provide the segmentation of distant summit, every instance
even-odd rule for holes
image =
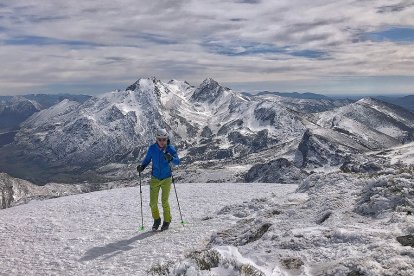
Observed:
[[[192,96],[190,100],[201,102],[206,102],[211,103],[213,102],[227,91],[230,91],[230,89],[225,87],[221,86],[218,82],[211,78],[206,78],[195,91]]]

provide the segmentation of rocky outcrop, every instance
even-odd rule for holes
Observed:
[[[307,177],[308,173],[294,166],[292,162],[284,158],[280,158],[275,160],[268,163],[255,165],[246,173],[244,178],[246,182],[254,182],[277,183],[292,183],[303,179]]]
[[[411,235],[400,236],[395,239],[402,245],[405,246],[409,246],[414,247],[414,235],[410,234]]]
[[[360,164],[357,163],[350,160],[346,160],[340,168],[341,171],[347,173],[369,173],[378,172],[382,170],[383,168],[382,166],[375,162],[367,162]]]
[[[0,181],[0,194],[1,192],[0,201],[0,209],[3,209],[11,207],[13,200],[13,185],[8,181]]]
[[[308,129],[304,134],[299,144],[295,154],[295,158],[294,162],[297,167],[306,168],[315,168],[325,166],[340,166],[347,160],[351,154],[356,154],[367,151],[369,149],[363,145],[357,143],[350,137],[334,130],[325,129],[319,128],[321,129]]]

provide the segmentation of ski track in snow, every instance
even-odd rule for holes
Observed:
[[[0,275],[144,275],[151,266],[159,262],[182,258],[184,254],[205,245],[209,240],[212,233],[226,228],[235,223],[235,218],[219,216],[215,217],[216,212],[226,205],[235,204],[276,193],[281,200],[288,194],[294,192],[296,185],[286,185],[255,183],[238,184],[234,183],[195,183],[187,184],[177,183],[177,190],[184,219],[188,223],[183,227],[179,222],[179,214],[174,191],[171,190],[170,199],[173,221],[168,232],[149,232],[152,225],[149,205],[149,193],[148,186],[143,186],[144,232],[139,232],[140,215],[139,187],[115,189],[41,201],[33,201],[27,204],[0,211]],[[163,209],[159,203],[161,215]],[[213,217],[204,221],[208,217]]]

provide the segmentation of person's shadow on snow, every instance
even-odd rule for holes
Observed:
[[[156,232],[145,232],[129,239],[121,240],[116,242],[110,243],[104,246],[93,247],[87,251],[83,257],[78,260],[81,261],[88,261],[96,259],[105,255],[109,255],[102,259],[106,260],[110,258],[125,251],[133,249],[135,247],[129,246],[136,241],[144,239],[154,235]]]

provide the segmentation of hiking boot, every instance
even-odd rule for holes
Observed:
[[[165,222],[164,220],[162,227],[161,226],[161,231],[167,230],[169,228],[170,222]]]
[[[157,219],[155,219],[154,222],[152,229],[154,231],[158,230],[159,227],[161,223],[161,218]]]

